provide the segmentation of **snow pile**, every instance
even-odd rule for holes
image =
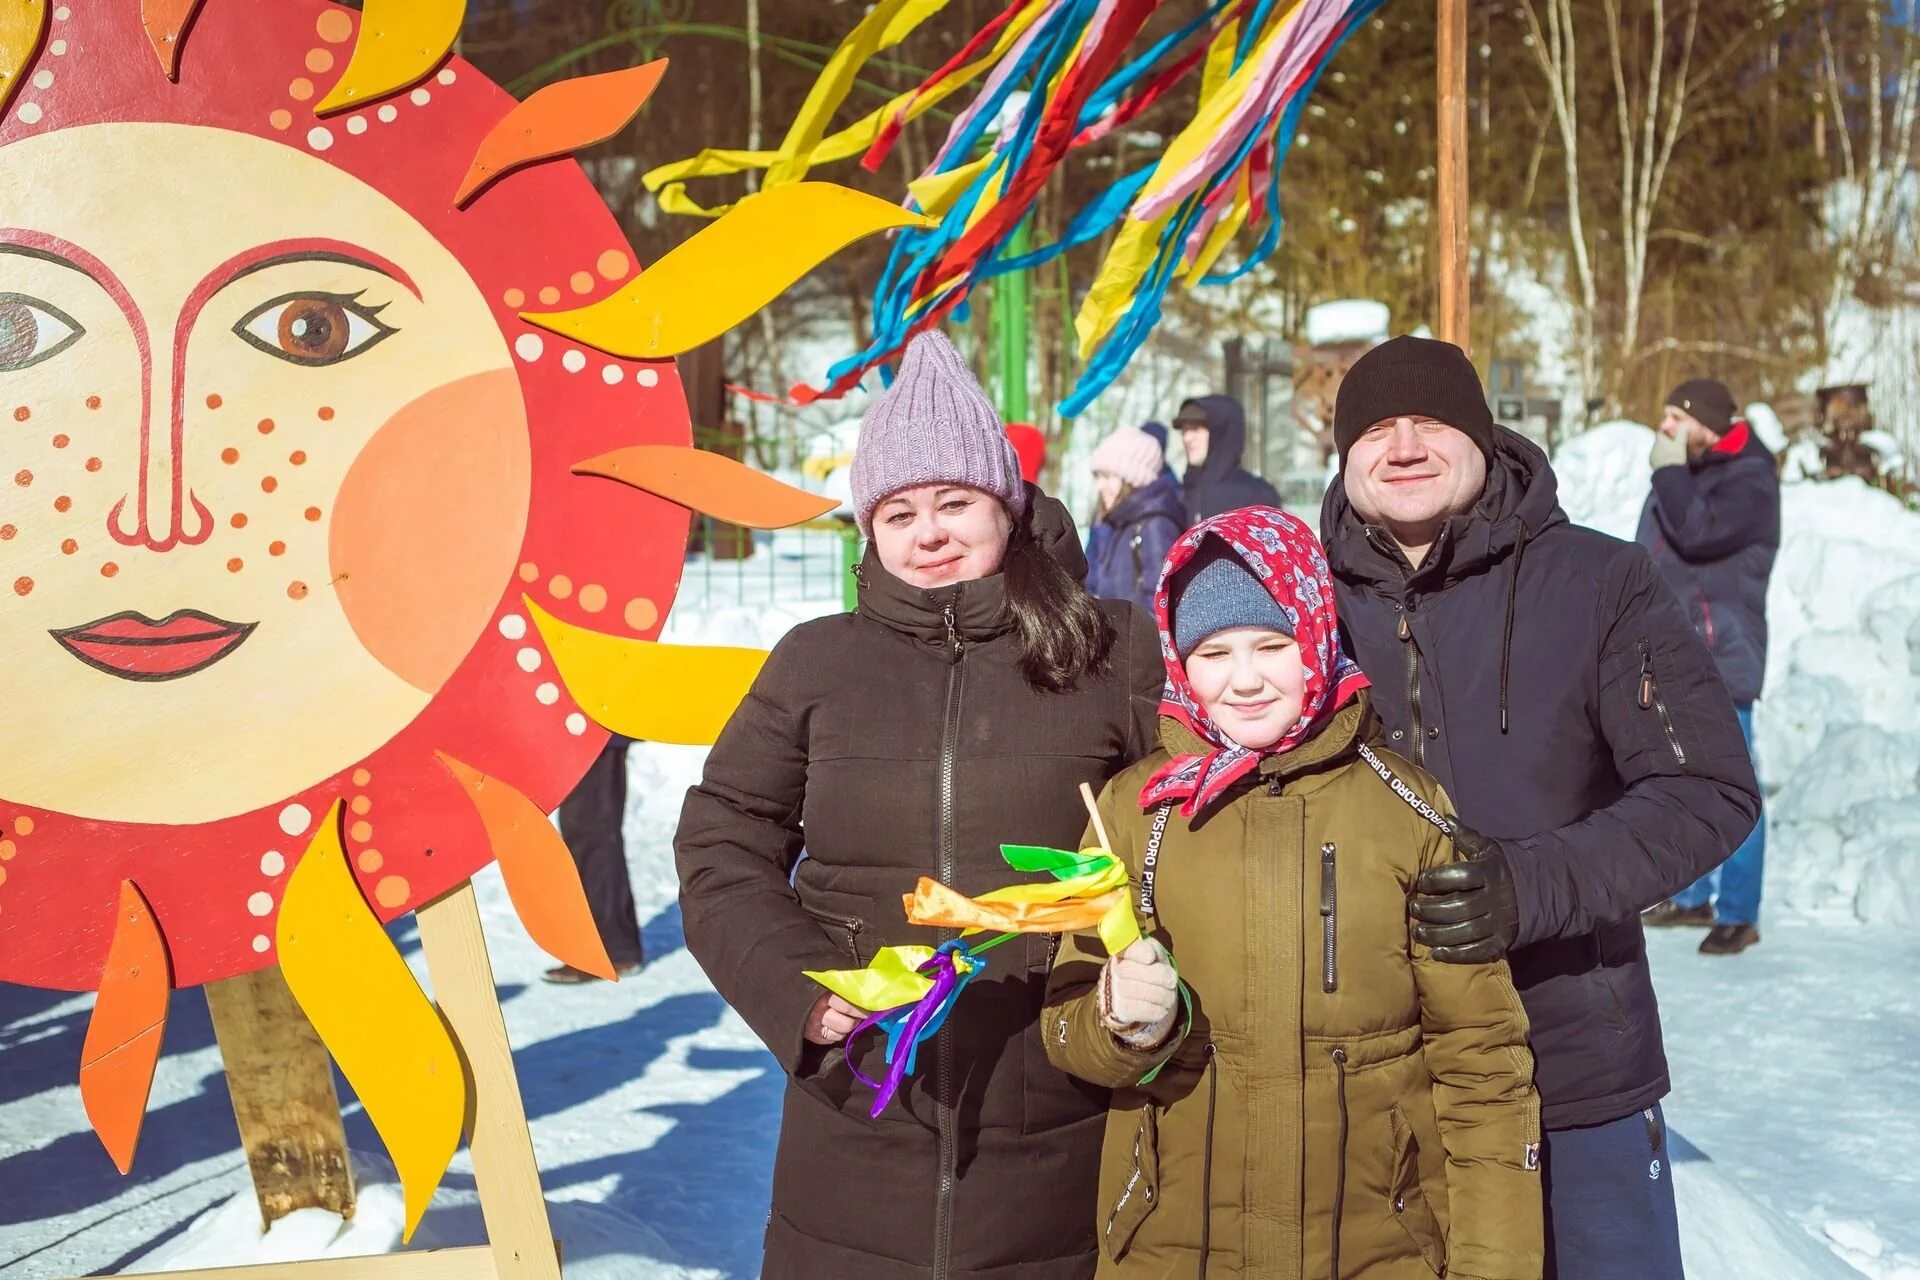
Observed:
[[[1768,599],[1770,645],[1766,695],[1755,711],[1762,779],[1769,791],[1768,907],[1816,916],[1912,926],[1920,923],[1920,688],[1920,518],[1888,494],[1852,477],[1821,483],[1791,481],[1783,487],[1783,536]],[[1567,442],[1555,458],[1563,503],[1572,519],[1623,538],[1633,537],[1650,482],[1651,429],[1614,421]]]
[[[1380,342],[1387,338],[1390,318],[1389,308],[1383,303],[1370,300],[1348,299],[1327,302],[1311,307],[1305,315],[1306,340],[1309,346],[1360,341]]]
[[[182,1232],[118,1273],[139,1274],[355,1257],[477,1245],[485,1240],[484,1226],[477,1203],[442,1205],[440,1195],[409,1246],[401,1247],[405,1203],[393,1165],[380,1155],[352,1152],[356,1186],[355,1214],[349,1222],[323,1209],[297,1210],[262,1232],[257,1199],[250,1187],[202,1214]],[[719,1280],[722,1273],[708,1269],[690,1270],[670,1261],[671,1251],[651,1227],[601,1204],[564,1200],[549,1205],[550,1221],[561,1246],[568,1280],[628,1280],[643,1275],[652,1280]]]

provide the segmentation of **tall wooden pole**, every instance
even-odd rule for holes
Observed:
[[[1467,122],[1467,0],[1436,0],[1437,102],[1437,220],[1439,235],[1439,337],[1470,351],[1469,308]]]

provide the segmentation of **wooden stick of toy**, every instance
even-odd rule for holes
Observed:
[[[1112,854],[1113,847],[1099,812],[1093,791],[1087,783],[1081,783],[1079,789],[1080,793],[1091,819],[1093,827],[1101,848]]]

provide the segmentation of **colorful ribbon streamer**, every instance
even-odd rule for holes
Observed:
[[[1110,954],[1117,954],[1143,936],[1131,903],[1125,865],[1109,851],[1097,848],[1074,852],[1043,847],[1002,845],[1002,857],[1015,871],[1050,874],[1052,881],[1016,884],[971,898],[924,876],[904,899],[909,924],[963,929],[963,935],[934,948],[906,945],[882,948],[864,970],[806,971],[806,975],[859,1009],[873,1010],[848,1036],[842,1053],[855,1076],[877,1092],[869,1114],[876,1120],[917,1065],[918,1048],[937,1034],[965,989],[987,969],[986,952],[1022,934],[1050,934],[1095,929]],[[887,1074],[877,1082],[861,1072],[852,1055],[853,1041],[871,1027],[885,1031]],[[1191,995],[1183,982],[1180,988],[1189,1029],[1191,1024]],[[1168,1060],[1164,1058],[1140,1083],[1150,1083]]]
[[[892,359],[915,333],[963,310],[977,285],[1009,272],[1030,269],[1111,233],[1114,239],[1075,320],[1084,366],[1060,411],[1073,417],[1113,382],[1157,324],[1169,289],[1231,283],[1270,258],[1282,235],[1278,185],[1305,103],[1340,44],[1385,0],[1204,0],[1189,19],[1129,58],[1128,51],[1164,0],[1012,0],[924,82],[830,138],[823,127],[862,63],[941,7],[935,0],[884,0],[849,34],[777,152],[711,152],[646,175],[669,212],[707,213],[684,197],[685,180],[765,167],[769,187],[805,173],[806,167],[861,154],[868,169],[878,168],[905,122],[977,81],[973,99],[959,112],[929,167],[909,182],[905,205],[939,220],[936,225],[901,232],[875,289],[871,344],[828,369],[823,387],[793,387],[794,404],[841,396]],[[1015,257],[1006,250],[1042,187],[1068,154],[1122,129],[1182,84],[1196,84],[1195,113],[1154,164],[1120,179],[1081,209],[1058,241]],[[1233,244],[1251,230],[1259,236],[1237,265],[1219,270]]]

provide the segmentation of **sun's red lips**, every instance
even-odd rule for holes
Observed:
[[[51,631],[53,638],[83,663],[108,674],[132,681],[166,681],[197,673],[228,655],[252,633],[257,623],[232,623],[196,610],[179,610],[158,621],[131,610],[70,628]]]

